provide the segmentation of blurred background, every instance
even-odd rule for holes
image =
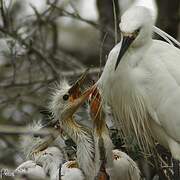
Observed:
[[[52,0],[0,0],[0,124],[24,126],[34,121],[42,119],[39,109],[43,106],[46,106],[48,101],[48,95],[51,85],[57,80],[65,78],[72,82],[83,72],[85,67],[91,67],[89,75],[89,80],[97,80],[100,72],[106,61],[108,53],[112,48],[120,39],[120,35],[118,26],[121,15],[129,6],[134,1],[132,0]],[[164,30],[175,38],[180,40],[180,0],[157,0],[159,11],[157,26]],[[0,169],[7,167],[12,169],[16,167],[25,159],[19,150],[19,136],[8,136],[0,135]]]

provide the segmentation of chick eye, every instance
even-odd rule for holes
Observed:
[[[140,28],[136,30],[136,34],[138,34],[140,32]]]
[[[67,94],[66,93],[63,97],[63,100],[67,101],[69,99],[69,95]]]

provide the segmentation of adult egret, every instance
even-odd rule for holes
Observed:
[[[153,143],[153,138],[171,151],[173,158],[180,160],[180,119],[179,121],[180,113],[179,109],[180,105],[180,50],[173,46],[163,41],[152,39],[152,32],[154,21],[152,14],[152,7],[144,6],[140,4],[135,4],[126,11],[121,18],[120,28],[122,35],[122,41],[114,47],[110,53],[102,75],[98,82],[103,98],[112,108],[115,119],[115,123],[125,136],[129,136],[135,134],[139,144],[142,149],[149,149]]]
[[[101,164],[101,169],[104,170],[103,173],[98,174],[99,176],[97,177],[106,176],[107,180],[108,179],[106,173],[109,175],[111,180],[118,180],[122,179],[131,180],[131,179],[136,180],[141,180],[140,171],[135,162],[125,153],[119,150],[113,150],[113,145],[109,133],[107,126],[106,127],[105,114],[103,110],[102,111],[102,106],[101,97],[98,91],[98,89],[95,89],[93,93],[91,95],[89,99],[90,107],[90,114],[94,124],[94,134],[95,142],[97,142],[96,149],[99,150],[100,156],[101,157],[97,157],[102,161]]]

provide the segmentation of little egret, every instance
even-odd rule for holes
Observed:
[[[65,163],[64,163],[61,168],[61,180],[85,180],[84,174],[82,172],[78,167],[77,162],[73,161],[69,161]],[[58,178],[55,180],[59,180]],[[57,178],[59,175],[58,173]]]
[[[60,126],[65,133],[69,135],[76,144],[77,146],[77,162],[79,166],[83,171],[85,175],[87,180],[93,180],[95,176],[95,155],[94,144],[92,135],[91,131],[92,130],[87,127],[85,127],[76,122],[74,117],[73,116],[73,115],[78,108],[82,105],[89,96],[93,89],[93,87],[81,94],[79,88],[83,82],[84,78],[79,78],[82,80],[78,80],[73,86],[71,86],[65,81],[64,81],[57,86],[51,96],[51,100],[49,104],[49,108],[53,115],[54,115],[54,119],[58,119],[59,121]]]
[[[98,82],[104,101],[108,103],[111,107],[115,118],[115,123],[126,137],[131,136],[135,134],[138,142],[142,149],[149,149],[153,143],[155,139],[161,144],[170,150],[174,158],[180,160],[180,109],[180,50],[177,48],[163,41],[152,39],[152,33],[154,22],[152,7],[144,6],[139,3],[135,4],[126,11],[121,18],[120,28],[122,36],[121,42],[114,47],[111,51],[101,77]]]
[[[93,93],[91,95],[89,99],[89,104],[90,114],[94,124],[94,135],[95,141],[99,145],[96,145],[97,150],[95,150],[100,152],[100,157],[98,158],[102,161],[101,164],[101,169],[106,171],[103,173],[101,172],[98,177],[100,177],[103,175],[107,177],[106,172],[107,172],[110,177],[111,180],[121,180],[119,179],[126,180],[141,180],[140,171],[135,162],[125,153],[119,150],[113,150],[113,146],[112,141],[109,134],[108,128],[107,128],[105,119],[106,117],[102,107],[101,97],[98,91],[98,89],[95,89]]]
[[[46,137],[41,137],[25,136],[24,135],[22,144],[24,153],[28,159],[32,160],[28,160],[20,165],[15,171],[15,176],[19,178],[20,177],[25,176],[29,179],[41,179],[43,180],[48,179],[53,180],[57,180],[61,177],[62,180],[84,180],[84,176],[81,170],[77,168],[77,164],[72,161],[67,161],[65,164],[64,161],[66,161],[65,155],[62,149],[64,145],[63,146],[62,140],[59,136],[59,132],[58,134],[56,133],[54,137],[50,136]],[[37,131],[42,128],[42,124],[38,122],[37,121],[35,125],[31,125],[31,129],[35,131]]]
[[[14,172],[15,178],[15,179],[19,180],[28,178],[26,179],[30,180],[44,180],[46,179],[46,175],[43,168],[35,163],[34,161],[30,160],[27,161],[18,166]]]

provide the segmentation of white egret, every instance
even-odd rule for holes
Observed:
[[[92,92],[93,88],[89,89],[85,93],[81,94],[79,90],[79,88],[82,83],[84,79],[85,78],[80,78],[83,80],[79,80],[74,84],[76,85],[71,86],[65,81],[61,83],[57,87],[52,94],[51,99],[49,106],[50,111],[54,114],[54,119],[58,119],[59,121],[60,126],[67,135],[72,138],[72,140],[76,143],[77,147],[77,163],[84,173],[87,180],[93,180],[95,176],[95,155],[94,144],[92,134],[90,129],[83,126],[76,122],[73,116],[73,115],[78,108],[83,104],[90,94]]]
[[[28,178],[29,179],[43,179],[41,180],[49,179],[48,176],[50,177],[50,180],[57,180],[61,177],[62,180],[84,180],[84,176],[81,170],[77,168],[77,163],[72,161],[68,161],[65,163],[63,163],[65,159],[64,158],[61,148],[59,148],[56,146],[50,146],[50,141],[46,138],[44,141],[40,142],[40,137],[36,142],[33,138],[30,145],[33,143],[34,147],[37,147],[27,156],[31,157],[33,156],[34,161],[30,160],[27,161],[23,163],[14,171],[15,177],[19,178],[24,176]],[[44,146],[46,145],[47,147]]]
[[[144,149],[149,149],[153,143],[153,138],[171,151],[173,158],[180,160],[180,113],[179,109],[180,105],[180,50],[173,46],[163,41],[152,39],[152,33],[154,22],[153,7],[146,6],[136,3],[126,11],[121,18],[120,28],[122,35],[122,41],[114,47],[110,53],[102,75],[99,80],[98,84],[104,99],[111,107],[115,118],[115,123],[125,136],[129,136],[135,134],[140,146]]]
[[[36,163],[41,165],[46,173],[47,174],[49,175],[50,179],[51,180],[59,180],[60,176],[62,180],[84,180],[85,178],[82,172],[78,167],[77,162],[73,161],[68,161],[64,163],[63,163],[62,159],[63,159],[61,150],[59,148],[55,147],[48,147],[48,148],[35,154],[35,161]]]
[[[64,153],[62,149],[64,145],[63,145],[62,140],[59,136],[59,133],[56,133],[55,136],[42,137],[24,136],[22,140],[23,140],[22,145],[24,154],[25,154],[28,160],[20,165],[15,171],[16,178],[17,177],[25,176],[29,179],[42,179],[59,180],[59,176],[63,180],[84,180],[83,172],[73,165],[76,164],[71,161],[64,163],[67,159],[65,158],[66,156]],[[42,128],[42,127],[41,123],[37,122],[36,123],[36,124],[30,127],[33,131],[37,131]],[[63,169],[61,167],[62,165]]]
[[[69,161],[65,163],[64,163],[61,168],[61,180],[85,180],[85,177],[82,171],[79,169],[76,161]],[[58,173],[58,175],[57,178],[59,175]],[[58,180],[58,178],[56,179]]]
[[[21,179],[25,179],[25,177],[30,180],[44,180],[46,179],[46,175],[43,168],[35,163],[34,161],[30,160],[27,161],[18,166],[14,172],[15,178],[16,179],[20,180]]]
[[[108,180],[106,173],[109,175],[111,180],[121,180],[119,179],[128,180],[140,180],[141,178],[139,169],[135,162],[125,153],[119,150],[113,150],[113,144],[109,134],[108,127],[107,129],[105,118],[105,113],[102,108],[101,96],[100,95],[97,89],[91,94],[91,95],[89,99],[90,107],[90,114],[94,124],[94,135],[95,141],[97,145],[95,146],[97,154],[100,154],[97,160],[95,161],[101,160],[101,166],[100,171],[104,171],[99,174],[98,173],[98,177],[105,176]]]
[[[57,133],[53,136],[49,135],[44,137],[36,136],[30,135],[32,136],[23,136],[21,140],[21,145],[23,152],[26,157],[27,161],[23,163],[18,167],[16,171],[23,171],[24,175],[29,175],[31,179],[31,174],[37,176],[38,174],[38,169],[39,171],[39,176],[45,179],[47,179],[47,175],[49,176],[51,180],[55,180],[54,174],[59,170],[59,165],[64,163],[65,157],[61,147],[62,143],[59,137],[58,138],[59,133],[55,132]],[[42,127],[41,123],[39,122],[34,122],[30,127],[31,130],[35,131],[39,131]],[[57,142],[53,143],[53,142],[57,137],[60,142],[56,143]],[[42,174],[45,174],[45,177],[42,176]],[[26,169],[25,173],[24,169]],[[29,172],[31,172],[30,176]]]

